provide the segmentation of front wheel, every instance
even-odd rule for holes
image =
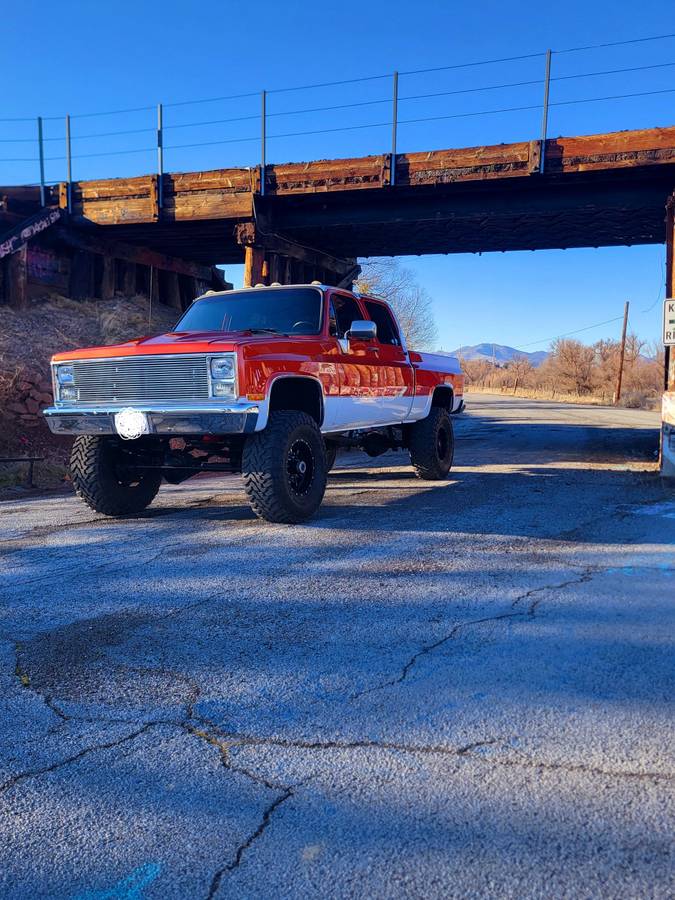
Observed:
[[[113,517],[117,517],[140,512],[150,504],[158,492],[162,477],[160,471],[149,469],[135,471],[126,463],[121,439],[111,436],[81,435],[75,438],[70,459],[70,471],[73,485],[78,496],[94,511]]]
[[[428,416],[412,425],[410,430],[409,449],[411,461],[418,477],[425,480],[439,480],[446,477],[451,467],[454,453],[454,436],[452,423],[447,410],[442,407],[432,407]]]
[[[267,426],[246,441],[242,458],[242,471],[245,489],[252,508],[258,517],[274,523],[296,523],[311,517],[321,504],[325,491],[327,474],[325,445],[317,423],[307,414],[291,410],[279,410],[271,413]]]

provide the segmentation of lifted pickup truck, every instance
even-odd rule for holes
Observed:
[[[420,479],[443,479],[451,468],[454,445],[450,414],[463,408],[463,376],[456,358],[408,350],[395,316],[384,300],[314,284],[262,287],[207,294],[194,301],[171,333],[134,340],[124,344],[58,353],[51,359],[55,404],[44,411],[51,431],[75,436],[70,465],[75,491],[91,509],[113,517],[140,512],[154,500],[163,478],[173,485],[204,471],[242,472],[247,496],[256,515],[272,522],[299,522],[314,514],[323,499],[327,476],[339,446],[361,448],[373,457],[390,449],[406,449]]]

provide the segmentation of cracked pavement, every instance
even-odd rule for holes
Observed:
[[[457,462],[447,483],[418,482],[402,455],[340,457],[318,517],[303,526],[272,526],[252,517],[238,478],[196,479],[177,488],[165,487],[147,513],[121,522],[98,517],[69,495],[0,502],[0,895],[4,898],[146,898],[671,897],[675,891],[673,839],[673,685],[675,498],[648,462],[658,440],[656,414],[470,394],[469,412],[456,419]]]

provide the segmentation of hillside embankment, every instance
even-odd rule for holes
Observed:
[[[41,411],[53,402],[49,361],[54,353],[79,347],[109,345],[135,337],[171,330],[179,315],[176,310],[157,303],[150,312],[147,298],[118,296],[111,300],[76,301],[62,296],[53,296],[34,301],[25,311],[4,307],[1,312],[0,345],[0,460],[9,457],[39,457],[43,459],[35,467],[35,483],[40,488],[57,489],[68,482],[67,463],[72,439],[51,435]],[[26,464],[0,465],[0,496],[10,496],[24,492]]]

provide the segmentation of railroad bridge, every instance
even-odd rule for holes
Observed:
[[[665,207],[675,188],[675,127],[670,127],[427,152],[376,156],[240,168],[64,183],[48,189],[46,203],[60,212],[60,219],[38,235],[43,246],[68,246],[74,252],[71,278],[74,296],[91,284],[89,253],[208,282],[213,278],[212,265],[246,262],[246,282],[322,280],[327,283],[348,283],[354,276],[357,257],[666,243]],[[20,214],[39,212],[38,188],[3,189],[6,225],[22,226]],[[21,293],[21,265],[7,279],[6,295]],[[113,282],[102,272],[103,293]]]
[[[524,250],[666,243],[667,296],[674,296],[675,126],[447,150],[135,177],[62,183],[48,189],[42,205],[38,187],[0,188],[0,297],[18,308],[27,302],[32,281],[52,283],[73,296],[112,296],[116,290],[146,293],[182,309],[204,288],[228,286],[216,264],[245,263],[245,284],[318,280],[329,284],[349,286],[358,273],[357,257]],[[675,392],[675,368],[670,361],[667,388]],[[675,420],[670,434],[675,474]]]

